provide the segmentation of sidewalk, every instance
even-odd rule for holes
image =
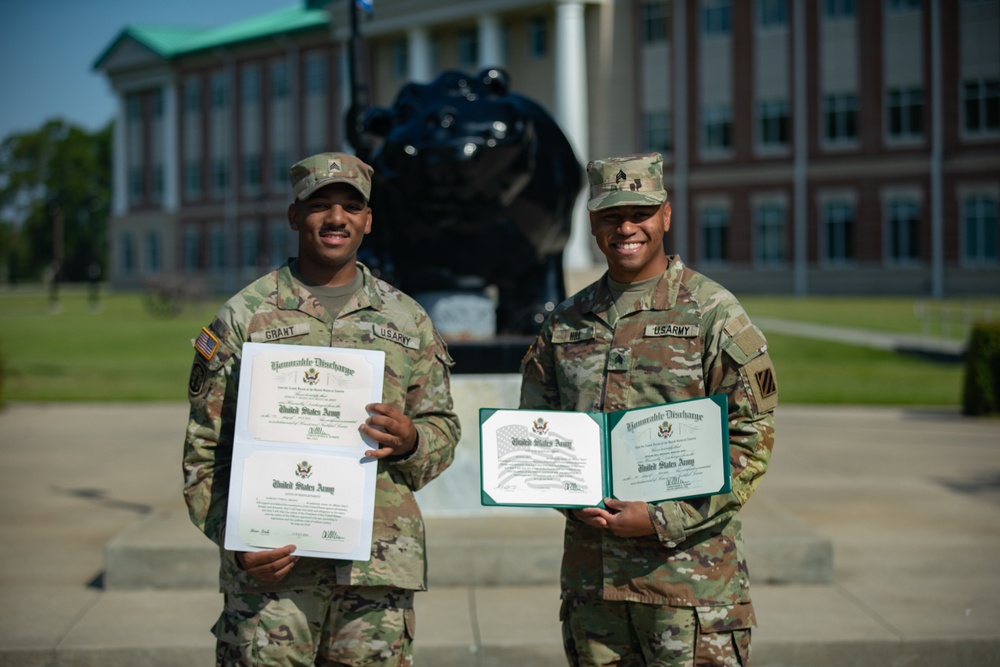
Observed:
[[[778,437],[771,468],[746,512],[769,505],[784,509],[833,544],[833,583],[771,585],[754,580],[753,593],[759,624],[754,635],[754,667],[906,665],[912,667],[951,665],[1000,665],[1000,578],[996,566],[1000,545],[1000,421],[964,419],[952,411],[790,406],[778,408]],[[187,405],[172,404],[15,404],[0,412],[0,442],[4,455],[0,479],[0,666],[211,665],[213,640],[208,631],[222,604],[215,590],[120,590],[103,588],[107,544],[164,508],[177,508],[181,485],[180,456]],[[562,665],[556,583],[521,585],[439,585],[418,596],[417,663],[425,666]]]

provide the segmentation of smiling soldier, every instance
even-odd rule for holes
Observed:
[[[357,158],[343,153],[322,153],[296,163],[289,172],[295,201],[287,208],[290,227],[298,236],[298,257],[252,283],[228,301],[198,337],[189,384],[190,415],[183,457],[184,493],[193,523],[221,547],[220,587],[224,595],[224,609],[215,627],[218,665],[411,665],[415,591],[426,589],[424,526],[414,493],[451,465],[460,432],[450,390],[451,357],[425,311],[411,298],[375,277],[355,256],[373,221],[369,204],[372,168]],[[294,545],[256,552],[231,552],[223,548],[242,344],[250,342],[376,349],[386,353],[382,402],[367,406],[370,415],[360,429],[379,445],[365,454],[378,460],[371,561],[353,561],[298,557]]]
[[[765,473],[773,445],[777,390],[765,340],[734,297],[719,284],[685,266],[679,257],[665,255],[664,238],[672,221],[659,153],[594,160],[588,166],[591,231],[608,264],[606,274],[558,306],[547,320],[522,363],[521,408],[611,412],[719,394],[728,397],[728,440],[732,479],[731,492],[687,500],[646,503],[604,499],[606,507],[566,510],[561,584],[564,648],[571,665],[593,667],[606,665],[676,667],[696,665],[746,666],[749,660],[750,630],[754,623],[738,513]]]

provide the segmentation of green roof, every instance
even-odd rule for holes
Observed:
[[[151,26],[127,26],[98,57],[93,65],[93,69],[99,69],[107,58],[119,44],[128,39],[138,42],[166,61],[204,51],[270,38],[275,35],[325,28],[329,26],[329,14],[323,9],[311,9],[303,4],[286,8],[216,28],[171,27]]]

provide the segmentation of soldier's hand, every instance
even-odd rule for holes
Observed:
[[[594,528],[605,529],[608,527],[607,519],[611,516],[608,512],[602,508],[594,507],[589,508],[575,509],[572,510],[573,515],[580,521]]]
[[[280,548],[256,552],[237,552],[236,556],[243,568],[254,578],[267,582],[278,582],[285,578],[297,562],[298,556],[292,555],[296,545],[288,545]]]
[[[415,448],[417,441],[417,432],[411,419],[394,405],[380,403],[366,405],[367,410],[372,413],[366,421],[359,427],[361,432],[379,443],[379,449],[366,451],[365,455],[377,459],[393,456],[405,455]]]
[[[655,529],[650,518],[647,504],[643,502],[631,501],[622,501],[607,497],[604,502],[608,510],[606,520],[608,529],[618,537],[635,537],[646,536],[655,534]]]

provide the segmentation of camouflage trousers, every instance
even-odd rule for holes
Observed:
[[[750,604],[721,607],[684,608],[618,601],[592,600],[564,600],[560,614],[564,647],[570,666],[578,667],[749,667],[752,614]]]
[[[216,667],[290,667],[294,666],[355,667],[381,666],[408,667],[412,666],[412,642],[415,625],[412,591],[388,587],[320,586],[306,590],[277,593],[226,595],[224,611],[213,629],[216,639]]]

